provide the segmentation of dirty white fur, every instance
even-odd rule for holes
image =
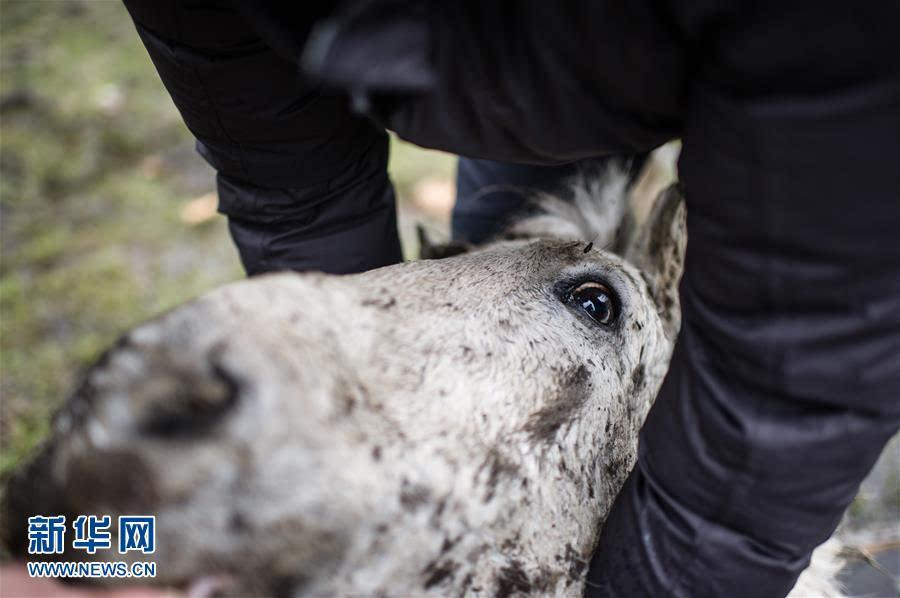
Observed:
[[[813,552],[809,567],[802,573],[795,586],[789,594],[787,598],[844,598],[846,595],[841,584],[837,581],[837,574],[846,562],[839,555],[842,548],[841,542],[833,537],[821,545]]]
[[[12,504],[52,512],[156,514],[158,583],[182,584],[204,574],[226,573],[234,579],[233,592],[305,596],[534,595],[579,596],[600,525],[635,459],[638,432],[667,368],[677,324],[677,306],[659,300],[676,289],[684,244],[683,213],[657,209],[656,246],[674,265],[647,257],[647,233],[619,238],[627,258],[597,249],[584,254],[585,241],[595,238],[598,247],[616,240],[625,209],[624,177],[612,176],[601,186],[577,193],[574,209],[548,200],[551,213],[519,226],[542,238],[498,242],[456,258],[401,264],[354,276],[278,274],[230,284],[133,331],[97,365],[57,419],[54,436],[42,459],[22,476],[45,487],[36,492],[19,477],[11,485]],[[617,295],[620,314],[614,326],[600,326],[566,298],[567,288],[584,280],[602,282]],[[81,552],[64,558],[91,558]]]
[[[540,239],[578,240],[592,243],[599,248],[614,248],[619,233],[628,234],[622,224],[627,222],[626,213],[628,208],[626,187],[628,183],[628,176],[623,170],[614,166],[610,166],[600,173],[582,173],[574,177],[566,197],[562,198],[546,193],[537,193],[533,200],[539,208],[537,214],[512,224],[507,231],[509,235],[523,238]]]

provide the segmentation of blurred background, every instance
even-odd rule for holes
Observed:
[[[194,150],[193,140],[158,77],[123,5],[116,0],[0,0],[0,260],[0,480],[46,433],[49,416],[75,382],[79,372],[123,331],[212,287],[244,276],[223,217],[216,212],[214,172]],[[400,201],[400,226],[407,258],[418,255],[414,223],[423,222],[436,239],[446,238],[454,193],[455,156],[420,149],[393,138],[390,170]]]
[[[194,152],[193,141],[160,81],[123,6],[117,0],[0,0],[0,484],[46,434],[52,412],[76,381],[79,373],[125,330],[216,285],[244,277],[223,216],[217,215],[213,170]],[[900,442],[895,439],[853,503],[842,526],[843,536],[868,552],[852,555],[847,574],[856,595],[900,596],[896,574],[900,568]],[[390,171],[398,193],[401,235],[407,259],[417,257],[414,224],[422,222],[436,240],[446,238],[454,193],[455,156],[419,149],[393,138]]]

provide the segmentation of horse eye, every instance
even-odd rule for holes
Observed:
[[[609,326],[614,322],[618,314],[612,292],[605,286],[596,282],[584,282],[571,291],[570,300],[581,308],[587,315],[600,324]]]

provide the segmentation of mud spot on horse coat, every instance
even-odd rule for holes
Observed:
[[[639,364],[635,369],[632,374],[632,387],[634,392],[640,391],[643,387],[645,376],[645,368],[643,364]]]
[[[431,492],[428,487],[418,484],[414,484],[404,479],[401,487],[399,500],[401,505],[408,511],[414,511],[429,501]]]
[[[342,405],[344,415],[348,415],[352,412],[356,405],[356,401],[355,397],[349,394],[343,394],[339,399]]]
[[[308,579],[300,574],[295,576],[276,576],[269,585],[269,589],[273,598],[290,598],[297,595],[299,590],[307,583]]]
[[[246,516],[239,512],[233,512],[230,517],[229,524],[230,531],[237,533],[245,533],[250,527]]]
[[[428,589],[439,584],[445,580],[452,577],[459,565],[455,561],[447,560],[440,563],[436,560],[429,563],[423,571],[423,573],[426,577],[423,583],[423,588]]]
[[[568,574],[570,583],[579,581],[587,565],[587,560],[580,555],[572,546],[571,544],[567,544],[565,558],[569,564]]]
[[[381,290],[382,295],[380,297],[368,298],[362,300],[360,305],[375,307],[382,310],[387,310],[393,307],[397,303],[394,297],[389,295],[386,289]]]
[[[528,594],[532,592],[533,586],[518,560],[511,560],[508,565],[500,569],[497,578],[497,582],[495,598],[506,598],[517,592]]]
[[[558,564],[566,568],[565,572],[566,576],[566,586],[568,587],[575,583],[579,582],[583,573],[587,567],[588,561],[574,549],[571,543],[567,543],[565,555],[557,554],[555,558]]]
[[[445,537],[441,547],[441,555],[451,550],[461,538],[463,536],[459,536],[452,540],[448,537]]]
[[[486,464],[490,468],[486,485],[487,488],[484,500],[485,503],[489,502],[494,497],[498,483],[505,476],[515,476],[519,474],[519,470],[518,466],[500,453],[495,448],[489,452]]]
[[[571,421],[590,396],[589,372],[583,364],[569,371],[560,377],[558,394],[548,405],[531,415],[524,428],[528,432],[531,439],[536,442],[552,442],[559,428]]]

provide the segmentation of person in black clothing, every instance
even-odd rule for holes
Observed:
[[[197,142],[197,150],[216,170],[220,211],[228,217],[229,229],[248,275],[286,269],[345,273],[358,272],[402,261],[397,231],[394,192],[387,173],[388,137],[383,128],[351,111],[347,98],[324,93],[320,82],[299,72],[302,32],[314,23],[315,12],[301,7],[280,7],[274,12],[222,2],[150,1],[126,0],[126,5],[158,72]],[[454,238],[479,243],[497,233],[509,217],[524,206],[523,194],[515,187],[555,191],[583,165],[578,162],[556,166],[533,167],[462,158],[459,168],[459,198],[454,211]],[[296,35],[281,31],[289,22]]]
[[[387,127],[413,142],[470,156],[460,164],[462,198],[484,183],[527,180],[541,170],[501,163],[542,164],[550,187],[577,161],[618,154],[641,155],[674,137],[684,140],[679,173],[687,195],[689,243],[681,292],[683,323],[667,379],[641,433],[639,460],[608,517],[587,577],[590,596],[784,596],[806,565],[813,548],[829,536],[884,445],[900,426],[900,34],[900,3],[674,2],[665,0],[542,2],[349,2],[339,12],[329,3],[249,3],[125,0],[142,40],[198,143],[199,152],[217,169],[220,203],[249,274],[279,268],[353,272],[399,261],[393,195],[386,173]],[[453,232],[480,241],[502,217],[494,208],[498,203],[460,201]]]

